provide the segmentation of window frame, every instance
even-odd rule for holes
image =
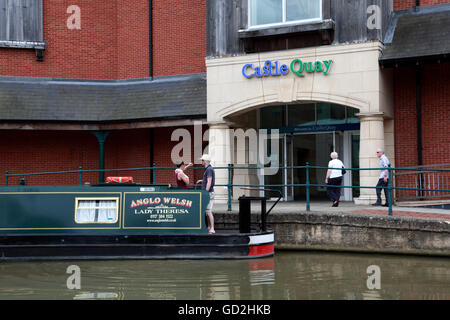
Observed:
[[[76,224],[108,224],[108,225],[117,223],[119,218],[119,205],[120,207],[119,197],[76,197],[75,200],[75,211],[74,220]],[[98,209],[115,209],[115,220],[111,221],[103,222],[102,220],[101,222],[97,221],[90,221],[86,222],[78,221],[77,216],[80,201],[115,201],[117,206],[113,207],[98,207]],[[87,209],[97,209],[97,207],[93,207],[95,208],[84,208]]]
[[[286,21],[286,0],[282,0],[282,22],[273,23],[267,24],[255,25],[251,25],[251,12],[252,8],[251,3],[252,0],[247,0],[247,30],[254,30],[270,28],[275,27],[279,27],[297,25],[309,24],[321,22],[323,21],[323,0],[318,0],[320,4],[320,17],[316,18],[307,19],[291,21]]]
[[[23,49],[34,49],[35,51],[37,61],[44,61],[44,53],[48,42],[43,39],[44,33],[43,4],[43,0],[36,0],[35,4],[37,9],[35,18],[39,26],[33,38],[36,39],[29,39],[25,37],[25,34],[23,39],[6,39],[8,38],[7,34],[5,38],[0,38],[0,48]],[[5,30],[8,30],[7,24],[5,19]],[[4,5],[7,5],[6,1]],[[22,28],[23,26],[23,20],[22,22]]]

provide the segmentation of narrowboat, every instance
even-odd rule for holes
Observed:
[[[209,200],[208,194],[205,190],[173,188],[169,185],[143,185],[118,181],[120,182],[85,186],[10,186],[0,187],[0,261],[14,260],[94,259],[234,259],[267,257],[274,255],[274,233],[266,228],[259,230],[216,230],[216,234],[208,234],[204,212]]]

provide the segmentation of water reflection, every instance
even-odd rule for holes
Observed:
[[[260,300],[281,299],[301,300],[306,299],[450,299],[450,259],[442,258],[349,254],[296,252],[277,252],[274,258],[258,260],[151,260],[117,261],[25,262],[0,263],[0,299],[99,299],[103,300],[120,299],[224,299],[256,299]],[[68,290],[66,283],[69,276],[66,272],[67,267],[72,264],[79,265],[81,272],[81,290]],[[381,289],[369,289],[367,285],[368,274],[366,268],[371,265],[379,266],[381,273]]]

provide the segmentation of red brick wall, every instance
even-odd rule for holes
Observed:
[[[105,145],[105,169],[137,168],[150,167],[150,129],[137,129],[135,130],[129,130],[111,131],[106,140]],[[105,172],[105,178],[108,176],[132,176],[135,183],[150,184],[150,172],[147,170],[134,170],[132,171],[109,171]]]
[[[117,79],[142,78],[149,77],[149,0],[117,0],[117,6],[118,10],[117,15],[117,26],[118,30],[117,41]],[[107,0],[102,3],[109,3],[111,0]]]
[[[0,75],[67,78],[117,79],[117,25],[116,21],[117,11],[116,1],[109,1],[107,5],[99,1],[79,0],[75,3],[81,8],[81,30],[71,30],[67,28],[66,22],[70,14],[66,13],[67,8],[75,2],[68,0],[43,0],[44,40],[48,41],[44,62],[36,62],[33,50],[21,50],[6,48],[0,48]]]
[[[395,153],[396,167],[407,167],[417,165],[417,136],[416,113],[416,87],[415,72],[414,68],[408,68],[402,67],[394,70],[394,106],[395,112],[394,116],[395,122]]]
[[[46,172],[78,170],[80,165],[85,170],[94,170],[99,168],[99,149],[97,139],[92,133],[84,131],[36,131],[2,130],[1,134],[0,147],[0,171],[3,175],[0,181],[4,184],[4,173],[7,169],[11,174],[16,173]],[[110,133],[106,139],[105,148],[105,169],[148,167],[150,155],[149,148],[148,129],[141,130],[124,130]],[[79,185],[79,177],[77,173],[71,174],[27,176],[26,180],[28,185]],[[112,175],[133,176],[136,182],[143,183],[149,183],[149,173],[144,171],[124,172],[106,172],[105,176]],[[98,173],[83,173],[83,183],[88,182],[92,184],[98,183]],[[17,185],[20,177],[12,177],[8,179],[10,185]]]
[[[450,126],[448,125],[450,117],[450,83],[448,80],[448,75],[450,71],[450,63],[441,63],[443,64],[424,65],[422,70],[422,127],[423,165],[429,165],[434,164],[449,163],[448,155],[450,154]],[[417,165],[417,140],[416,109],[416,82],[415,69],[411,67],[402,67],[395,70],[394,92],[395,96],[395,132],[396,166],[400,167]]]
[[[11,174],[18,173],[47,172],[77,170],[80,165],[85,169],[98,169],[98,148],[97,141],[94,135],[88,132],[79,131],[75,132],[67,131],[48,131],[2,130],[0,133],[0,175],[1,173],[0,183],[4,184],[4,174],[7,169]],[[29,176],[25,177],[27,184],[34,185],[74,185],[79,183],[78,174],[62,174],[60,175],[49,175]],[[97,181],[97,174],[84,174],[83,182],[88,181],[95,184]],[[13,177],[9,178],[9,185],[17,185],[20,177]]]
[[[205,60],[206,52],[206,0],[153,0],[153,47],[154,45],[153,58],[154,76],[163,76],[206,72]]]
[[[117,79],[144,78],[149,76],[149,0],[111,0],[105,1],[79,0],[75,1],[63,0],[43,0],[44,32],[44,40],[48,41],[44,62],[36,62],[34,50],[0,48],[0,76],[19,76],[90,79]],[[206,0],[153,0],[153,42],[154,76],[162,76],[205,72],[206,40]],[[75,4],[81,8],[81,30],[68,30],[67,21],[70,15],[66,13],[68,7]]]
[[[401,10],[415,7],[416,5],[416,0],[394,0],[394,10]],[[420,2],[420,6],[429,6],[443,4],[449,3],[449,0],[421,0]]]
[[[450,163],[448,156],[450,152],[450,128],[448,124],[450,119],[450,83],[447,76],[450,71],[450,63],[422,65],[421,113],[422,123],[422,159],[423,165],[432,165]],[[416,83],[416,74],[415,67],[402,67],[394,69],[395,129],[395,150],[396,168],[418,166],[417,143]],[[417,188],[419,176],[413,173],[407,175],[408,171],[397,171],[395,182],[396,186]],[[442,181],[449,176],[445,174],[427,173],[422,176],[423,182],[428,183],[438,179]],[[405,198],[416,199],[416,191],[395,190],[396,198]],[[434,198],[426,197],[431,194],[425,191],[424,198],[438,200],[436,193],[431,193]],[[430,188],[436,188],[431,183]]]
[[[427,65],[423,66],[422,83],[422,120],[423,142],[423,164],[450,163],[449,154],[450,156],[450,83],[449,79],[450,67],[450,62],[441,64]]]
[[[94,170],[99,168],[99,154],[97,138],[91,133],[84,131],[36,131],[14,130],[0,130],[0,184],[5,185],[5,171],[8,170],[10,174],[78,170],[80,165],[84,170]],[[111,131],[105,141],[105,169],[136,168],[150,167],[150,129],[145,129]],[[171,160],[171,150],[179,141],[170,142],[172,133],[177,127],[169,128],[155,128],[154,161],[158,167],[170,167],[170,169],[157,170],[156,179],[157,184],[174,184],[174,165]],[[71,174],[26,176],[26,180],[28,185],[79,185],[78,173]],[[131,171],[106,171],[104,176],[132,176],[137,183],[146,184],[150,183],[150,171],[135,170]],[[203,169],[198,170],[186,170],[192,184],[203,176]],[[98,173],[83,173],[83,182],[98,183]],[[9,185],[17,185],[21,177],[9,177]],[[188,127],[192,137],[193,138],[193,127]],[[193,157],[194,148],[192,140],[191,148]],[[207,129],[204,127],[203,132]]]

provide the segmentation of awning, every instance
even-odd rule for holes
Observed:
[[[0,77],[0,121],[24,121],[83,122],[139,121],[148,120],[184,119],[194,117],[206,117],[206,74],[194,74],[190,75],[170,76],[153,79],[123,80],[84,80],[6,77]]]
[[[379,60],[381,65],[386,67],[393,66],[397,64],[412,63],[428,61],[435,62],[439,60],[443,61],[449,58],[450,44],[450,4],[445,5],[426,7],[422,7],[418,10],[412,9],[395,12],[385,37],[385,48]]]

